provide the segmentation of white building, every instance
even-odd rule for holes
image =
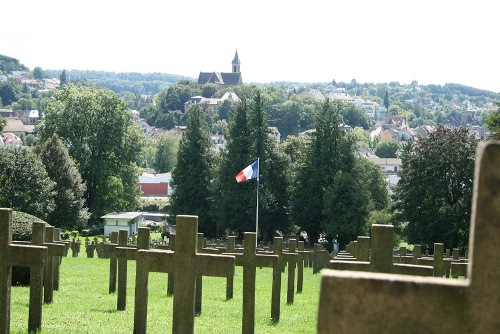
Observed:
[[[139,226],[142,222],[142,212],[113,212],[101,217],[105,221],[104,232],[104,236],[109,237],[111,232],[123,230],[128,230],[128,237],[132,236],[137,235]]]

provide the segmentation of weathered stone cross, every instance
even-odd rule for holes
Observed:
[[[45,266],[41,268],[39,267],[31,267],[30,272],[30,291],[29,314],[28,331],[33,332],[41,329],[43,296],[44,270],[52,270],[54,269],[48,266],[48,261],[45,261]],[[45,223],[41,222],[34,222],[32,225],[32,242],[20,241],[13,241],[13,244],[20,245],[28,245],[45,246],[48,250],[48,257],[59,256],[64,255],[64,245],[53,243],[45,243]],[[48,285],[53,286],[53,282],[47,282]]]
[[[4,208],[0,210],[0,333],[5,334],[10,333],[10,316],[11,294],[11,280],[12,266],[22,266],[38,268],[36,277],[39,279],[48,254],[47,247],[30,245],[17,245],[12,243],[12,210]],[[40,314],[30,314],[29,325],[35,330],[42,326],[37,322],[41,317],[41,308],[39,306],[36,312],[40,312]],[[36,299],[36,303],[41,304],[41,295],[40,284],[34,284],[38,287],[37,291],[30,291],[30,301]],[[36,242],[42,241],[37,238]]]
[[[243,334],[250,333],[254,333],[255,325],[255,295],[256,267],[265,267],[278,268],[281,276],[281,268],[279,265],[279,257],[275,255],[256,254],[256,232],[245,232],[244,237],[244,249],[243,254],[235,253],[223,253],[236,256],[236,266],[243,266],[243,299],[242,332]],[[276,314],[273,313],[277,308],[274,302],[271,306],[272,313],[271,316],[275,321]],[[273,292],[276,287],[273,283]]]
[[[329,270],[323,272],[321,286],[317,333],[444,333],[498,333],[500,329],[500,300],[497,295],[500,290],[500,254],[498,250],[500,243],[500,143],[480,142],[477,149],[469,247],[469,255],[468,278],[464,280],[451,280],[440,277],[423,277],[360,272]],[[412,312],[400,312],[406,309]]]
[[[109,280],[109,293],[113,293],[116,291],[117,277],[117,259],[115,250],[118,245],[118,231],[112,231],[110,237],[110,242],[103,243],[103,248],[105,252],[109,254],[110,261]]]
[[[427,276],[433,276],[433,267],[420,265],[396,264],[393,263],[393,243],[394,225],[388,225],[372,224],[371,240],[371,257],[370,261],[336,260],[335,259],[330,261],[330,268],[340,270],[364,271],[412,275]]]
[[[174,273],[175,278],[173,308],[173,326],[172,333],[194,333],[196,276],[213,276],[226,277],[234,274],[235,259],[233,256],[209,254],[198,254],[196,250],[197,244],[197,226],[198,220],[196,216],[185,216],[177,215],[176,220],[176,237],[175,252],[164,250],[149,250],[149,228],[139,228],[136,276],[134,322],[134,333],[146,333],[148,289],[148,282],[149,272],[159,272]]]
[[[118,239],[118,247],[115,248],[115,255],[117,259],[118,264],[117,273],[118,271],[117,279],[118,283],[117,298],[117,310],[122,311],[126,309],[127,276],[127,260],[136,260],[137,251],[137,247],[134,245],[128,245],[128,230],[119,230]],[[148,242],[149,244],[149,237]]]

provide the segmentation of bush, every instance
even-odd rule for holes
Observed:
[[[13,231],[12,239],[16,241],[32,241],[32,226],[33,222],[44,222],[48,226],[49,226],[46,222],[36,217],[26,213],[18,211],[13,211],[13,223],[12,227]],[[30,267],[24,267],[12,266],[12,286],[29,286],[30,278]]]

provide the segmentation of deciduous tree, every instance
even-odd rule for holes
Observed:
[[[409,142],[404,145],[402,155],[403,166],[399,174],[401,178],[394,194],[395,208],[400,215],[399,220],[408,223],[405,231],[409,243],[417,243],[430,247],[436,242],[443,242],[446,248],[464,247],[468,244],[473,185],[473,178],[477,140],[469,134],[468,129],[450,129],[443,126],[438,126],[436,131],[414,143]]]
[[[22,148],[5,147],[0,150],[0,206],[11,208],[14,210],[22,211],[41,218],[45,220],[54,209],[54,199],[55,183],[50,179],[44,166],[38,156],[28,149]]]
[[[492,111],[486,118],[486,124],[491,133],[490,134],[489,138],[492,139],[496,140],[500,140],[500,101],[496,101],[495,103],[498,108],[496,111]]]
[[[56,132],[68,149],[70,155],[77,164],[81,175],[87,187],[85,194],[86,205],[92,215],[92,219],[96,220],[106,213],[105,209],[110,208],[118,210],[135,210],[139,201],[139,189],[135,186],[139,173],[138,169],[134,167],[144,144],[144,134],[138,127],[132,126],[129,112],[125,110],[125,105],[117,95],[109,90],[87,86],[76,86],[70,83],[61,90],[56,92],[47,106],[45,118],[38,127],[41,143],[49,139]],[[107,189],[118,180],[122,186],[116,196],[108,197],[102,189]]]

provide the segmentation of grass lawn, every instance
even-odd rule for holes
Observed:
[[[125,311],[116,311],[117,295],[108,293],[109,268],[109,259],[87,258],[84,252],[80,252],[80,258],[67,257],[62,260],[59,291],[54,291],[53,304],[44,304],[42,316],[42,333],[133,333],[135,274],[135,261],[128,261],[127,306]],[[257,269],[256,297],[255,333],[315,333],[319,296],[320,274],[312,275],[312,268],[304,268],[304,285],[303,292],[295,295],[294,304],[286,305],[286,288],[287,276],[286,271],[282,274],[281,311],[280,322],[274,323],[270,320],[271,302],[272,268]],[[202,314],[195,318],[195,333],[241,333],[242,313],[242,267],[236,267],[234,282],[234,297],[231,301],[225,299],[226,278],[203,277],[203,295]],[[167,274],[150,273],[147,333],[170,333],[172,326],[172,313],[173,297],[167,297]],[[26,333],[28,320],[29,287],[13,287],[11,306],[11,333]]]

